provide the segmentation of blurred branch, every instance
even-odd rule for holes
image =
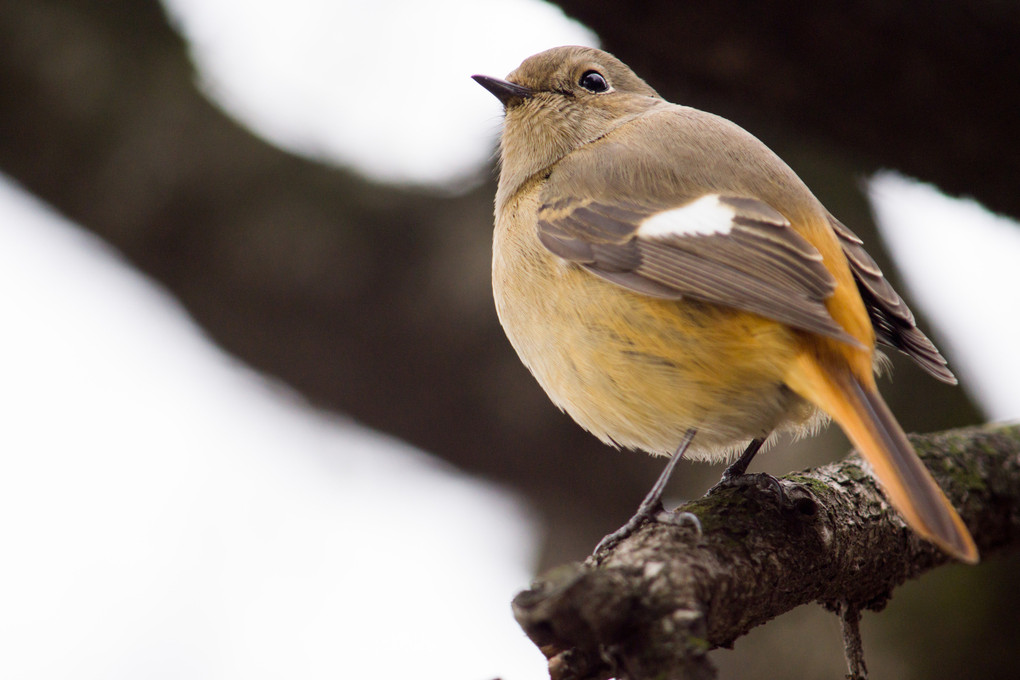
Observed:
[[[1020,63],[1015,57],[1020,38],[1020,4],[990,0],[932,5],[918,0],[895,0],[846,4],[779,0],[763,3],[723,0],[711,3],[679,3],[668,0],[628,3],[617,0],[556,0],[567,13],[594,28],[606,46],[670,99],[720,113],[755,131],[783,128],[816,138],[856,161],[860,173],[890,167],[935,184],[948,193],[975,197],[991,209],[1020,217],[1020,192],[1015,191],[1015,178],[1020,175],[1020,146],[1014,127],[1020,99]]]
[[[931,544],[918,538],[890,509],[856,453],[841,462],[785,476],[782,483],[791,503],[781,510],[743,490],[730,489],[683,505],[680,510],[696,513],[704,527],[701,537],[691,528],[651,523],[606,553],[553,570],[513,601],[519,624],[548,657],[552,680],[621,678],[627,680],[709,678],[716,676],[706,652],[717,647],[726,647],[753,628],[797,606],[817,601],[856,626],[853,611],[882,609],[896,586],[947,562],[947,557]],[[985,560],[1020,544],[1020,425],[955,430],[912,439],[916,448],[973,533]],[[863,673],[861,650],[848,650],[848,656]]]
[[[577,458],[598,444],[556,412],[514,355],[497,323],[488,282],[494,183],[474,180],[457,193],[375,183],[347,170],[300,158],[267,144],[219,110],[200,90],[184,44],[155,0],[3,0],[0,11],[0,169],[69,218],[104,238],[139,268],[171,290],[212,339],[250,365],[286,381],[307,398],[446,458],[465,470],[503,481],[532,495],[543,515],[567,516],[561,509],[603,487],[594,463],[591,478],[576,480]],[[562,451],[537,473],[529,452],[544,446]],[[615,477],[645,485],[633,465]],[[610,511],[624,512],[630,501],[623,497],[606,501]],[[552,491],[576,488],[576,501]],[[607,454],[604,477],[614,474]],[[552,508],[543,500],[556,496],[559,507]]]

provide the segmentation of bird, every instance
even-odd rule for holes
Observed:
[[[880,347],[901,350],[936,380],[955,385],[956,378],[855,234],[828,211],[789,166],[757,138],[726,118],[666,100],[614,55],[588,46],[555,47],[527,58],[504,79],[482,75],[471,76],[504,104],[493,236],[492,285],[498,319],[517,354],[556,406],[606,444],[672,457],[635,517],[607,539],[615,544],[662,510],[661,491],[680,458],[731,463],[722,481],[741,479],[755,453],[782,433],[805,435],[834,419],[869,464],[892,506],[915,532],[961,562],[977,563],[979,554],[969,530],[918,457],[880,393],[875,378],[885,359]]]

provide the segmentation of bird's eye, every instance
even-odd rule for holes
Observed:
[[[608,83],[604,77],[598,72],[593,70],[589,70],[582,75],[578,82],[581,87],[593,93],[601,93],[607,91],[609,87]]]

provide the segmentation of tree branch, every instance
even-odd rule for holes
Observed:
[[[729,645],[751,629],[802,604],[816,602],[843,615],[845,628],[862,609],[881,610],[897,585],[949,561],[935,546],[917,537],[890,508],[856,453],[841,462],[785,476],[781,481],[789,501],[781,509],[761,496],[732,488],[685,504],[679,510],[695,513],[704,527],[700,537],[692,527],[651,523],[612,549],[585,562],[556,568],[514,599],[514,612],[520,625],[547,656],[552,680],[583,679],[712,678],[715,674],[706,652]],[[955,430],[911,439],[915,447],[972,532],[985,560],[1020,543],[1020,425]],[[848,656],[863,673],[863,654],[848,649]]]
[[[800,136],[811,135],[852,158],[860,173],[888,166],[938,184],[943,191],[974,196],[993,210],[1020,216],[1020,197],[1012,180],[1020,169],[1020,154],[989,153],[989,149],[1017,149],[1013,114],[1020,106],[1020,89],[1001,86],[1020,77],[1020,60],[1004,57],[1014,52],[1020,32],[1020,5],[1005,2],[941,3],[937,12],[918,0],[857,3],[851,13],[842,4],[779,0],[761,4],[725,0],[709,3],[680,3],[662,0],[631,4],[612,0],[557,0],[556,4],[597,31],[607,50],[615,53],[670,100],[709,109],[761,133],[763,127],[783,126]]]

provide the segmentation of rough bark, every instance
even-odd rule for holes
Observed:
[[[514,612],[523,629],[548,657],[552,680],[622,678],[629,680],[714,678],[707,651],[727,646],[749,630],[801,604],[816,602],[842,615],[853,628],[857,611],[882,609],[896,586],[949,561],[934,545],[918,538],[890,508],[856,453],[841,462],[786,476],[781,480],[789,501],[781,507],[767,497],[730,488],[680,507],[700,517],[701,535],[688,525],[650,524],[605,553],[550,571],[514,600]],[[985,561],[1020,544],[1020,425],[956,430],[912,439],[917,450],[971,530]],[[848,649],[848,656],[863,673],[860,650]]]

